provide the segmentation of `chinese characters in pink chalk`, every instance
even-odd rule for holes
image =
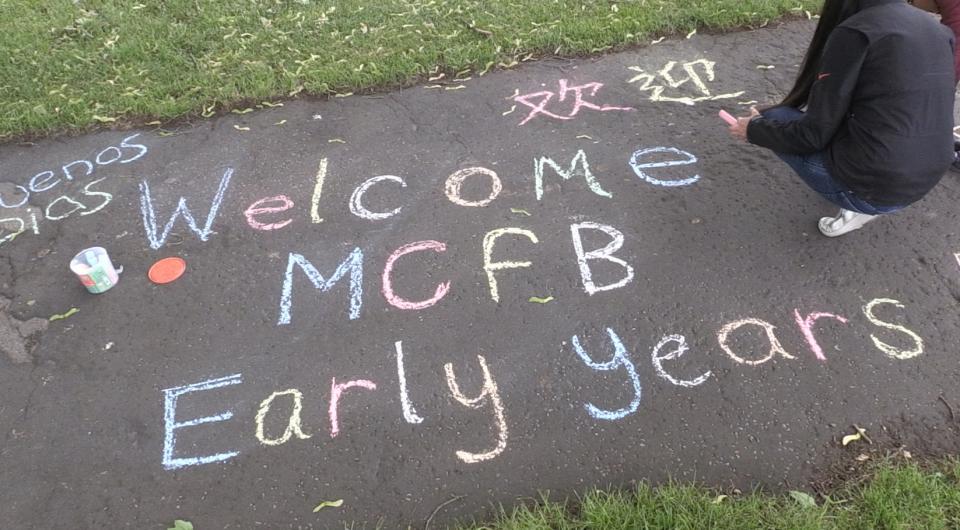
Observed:
[[[517,125],[523,125],[539,115],[560,120],[572,120],[584,108],[601,112],[614,111],[635,111],[634,107],[620,107],[606,104],[600,105],[589,102],[585,98],[596,98],[598,90],[605,85],[598,82],[592,82],[577,86],[569,86],[566,79],[558,80],[559,90],[555,92],[547,90],[514,96],[513,100],[530,108],[530,113]]]

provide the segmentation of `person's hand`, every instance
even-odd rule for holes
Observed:
[[[737,117],[737,124],[730,125],[729,130],[732,136],[742,141],[747,141],[747,129],[750,121],[755,117],[760,115],[759,111],[754,107],[751,107],[751,112],[749,116],[743,117]]]

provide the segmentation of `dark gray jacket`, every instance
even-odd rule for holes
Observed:
[[[827,167],[831,174],[863,200],[877,206],[904,206],[920,199],[937,184],[953,160],[953,112],[955,84],[953,54],[954,38],[950,31],[929,15],[899,0],[861,0],[862,10],[839,25],[830,35],[824,49],[818,77],[811,90],[805,115],[801,120],[787,123],[760,117],[750,121],[747,137],[751,143],[784,153],[807,154],[824,151]]]

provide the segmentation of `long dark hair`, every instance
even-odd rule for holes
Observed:
[[[860,0],[826,0],[820,14],[820,18],[810,45],[804,58],[800,72],[792,89],[780,105],[798,108],[806,104],[811,90],[818,74],[823,50],[830,35],[835,28],[848,18],[860,10]]]

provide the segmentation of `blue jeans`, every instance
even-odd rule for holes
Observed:
[[[831,175],[825,163],[826,152],[823,151],[806,155],[798,155],[774,152],[779,158],[789,165],[808,186],[828,201],[844,209],[871,215],[877,215],[895,212],[903,208],[902,206],[874,206],[859,198],[847,187]],[[782,122],[794,121],[800,119],[803,115],[802,111],[789,107],[774,107],[763,112],[763,117]]]

